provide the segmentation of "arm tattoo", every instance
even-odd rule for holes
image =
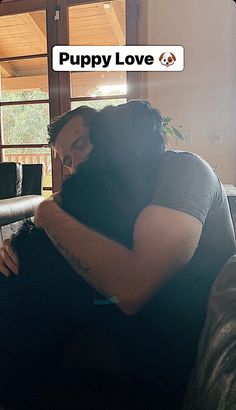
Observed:
[[[80,259],[74,255],[65,247],[59,243],[57,239],[54,235],[50,233],[50,234],[46,231],[47,234],[57,249],[75,271],[94,288],[100,293],[104,295],[105,297],[109,298],[112,296],[107,294],[106,293],[102,287],[101,284],[95,274],[86,266],[82,264]]]

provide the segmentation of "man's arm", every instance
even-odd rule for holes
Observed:
[[[126,314],[134,314],[151,295],[155,291],[176,272],[180,270],[192,257],[197,246],[201,234],[202,224],[198,219],[185,213],[171,209],[152,205],[145,208],[138,217],[134,230],[134,243],[133,250],[128,249],[116,242],[107,238],[78,222],[56,205],[53,200],[41,202],[36,212],[35,223],[44,229],[55,245],[75,270],[96,288],[106,295],[118,298],[120,307]]]

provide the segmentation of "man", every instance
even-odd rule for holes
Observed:
[[[95,115],[95,110],[91,109],[88,107],[79,107],[79,108],[67,114],[65,118],[65,125],[64,131],[66,132],[67,137],[63,139],[63,135],[58,135],[57,142],[58,154],[61,159],[64,166],[68,169],[71,174],[75,172],[78,165],[86,160],[93,147],[89,140],[89,133],[88,120]],[[12,250],[10,244],[10,239],[4,240],[3,246],[0,250],[0,272],[7,277],[12,273],[17,275],[18,269],[18,262],[17,257]],[[63,115],[57,121],[57,127],[63,126],[64,122]],[[81,116],[81,108],[82,108],[82,112],[83,116]],[[64,151],[66,155],[63,155]]]
[[[127,345],[128,355],[139,376],[149,387],[150,401],[154,399],[157,380],[164,385],[163,392],[169,385],[169,390],[163,393],[163,402],[172,393],[182,398],[184,388],[191,369],[196,351],[198,338],[205,318],[207,298],[211,285],[227,258],[235,252],[235,239],[227,200],[221,184],[211,167],[196,155],[183,152],[164,151],[158,159],[159,164],[156,176],[156,188],[151,201],[142,211],[136,220],[133,236],[133,246],[131,250],[77,222],[62,210],[53,199],[42,202],[35,215],[35,225],[44,229],[57,248],[77,272],[103,293],[118,300],[119,306],[127,315],[133,316],[127,329]],[[92,148],[88,136],[88,130],[83,122],[79,121],[74,111],[75,116],[68,119],[59,128],[51,141],[64,165],[73,171],[80,162],[85,160]],[[134,135],[153,118],[153,128],[144,137],[146,145],[147,138],[161,134],[161,126],[152,107],[140,102],[130,102],[113,109],[113,113],[118,119],[110,125],[110,132],[115,133],[119,142],[120,135],[124,136],[120,149],[126,155],[125,141],[129,141],[132,128],[136,127]],[[10,271],[17,272],[17,264],[8,242],[1,251],[0,270],[8,276]],[[177,373],[181,366],[182,374]]]

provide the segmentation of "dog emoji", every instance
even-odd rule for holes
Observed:
[[[173,65],[176,60],[176,58],[174,54],[173,53],[165,52],[164,54],[163,52],[159,58],[159,62],[160,60],[161,64],[166,66],[167,67],[171,65]]]

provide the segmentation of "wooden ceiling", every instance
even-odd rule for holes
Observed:
[[[71,6],[69,9],[69,45],[125,45],[125,0],[110,1]],[[17,14],[6,16],[0,16],[0,58],[11,58],[15,57],[47,53],[46,14],[45,10],[21,14]],[[34,89],[40,89],[47,92],[47,58],[32,58],[30,59],[12,60],[0,63],[2,82],[2,91],[11,90]],[[125,82],[125,73],[82,73],[74,73],[72,77],[73,96],[87,96],[94,87],[104,84],[121,84]]]

